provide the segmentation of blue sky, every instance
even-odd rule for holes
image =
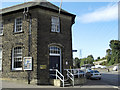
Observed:
[[[118,10],[117,3],[113,2],[63,2],[62,4],[62,8],[67,11],[76,15],[75,23],[72,28],[73,47],[73,49],[78,50],[78,51],[73,53],[73,57],[75,58],[76,57],[83,58],[88,56],[89,55],[93,55],[95,59],[96,58],[100,56],[101,58],[105,56],[106,54],[106,49],[110,48],[109,47],[109,44],[110,40],[114,40],[118,39],[118,13],[117,8]],[[14,5],[22,3],[20,2],[9,2],[5,3],[6,2],[2,3],[2,8],[3,8]],[[60,3],[58,2],[54,2],[52,3],[60,7]],[[81,53],[80,55],[80,51],[81,49]]]

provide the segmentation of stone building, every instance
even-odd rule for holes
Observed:
[[[37,83],[40,84],[49,84],[50,76],[50,69],[58,69],[64,76],[65,74],[64,69],[67,69],[72,67],[73,66],[72,57],[72,26],[74,23],[75,15],[68,12],[62,9],[61,10],[59,14],[59,7],[56,6],[49,2],[28,2],[26,3],[25,3],[10,7],[2,9],[0,13],[2,17],[0,21],[0,36],[2,39],[2,43],[0,43],[0,57],[1,63],[2,77],[7,78],[27,79],[28,77],[28,71],[23,69],[24,63],[23,64],[24,57],[32,57],[32,70],[29,71],[32,79],[37,79]]]

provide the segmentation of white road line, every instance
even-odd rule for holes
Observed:
[[[118,86],[113,86],[113,88],[118,88]]]

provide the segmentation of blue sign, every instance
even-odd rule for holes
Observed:
[[[72,50],[72,52],[77,52],[77,50]]]

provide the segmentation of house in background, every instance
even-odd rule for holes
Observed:
[[[58,11],[59,13],[59,7],[56,6],[49,2],[28,2],[26,3],[25,3],[10,7],[2,9],[2,13],[1,11],[0,13],[2,16],[2,20],[0,20],[0,36],[2,39],[2,43],[0,43],[0,60],[1,64],[2,76],[4,78],[8,78],[27,79],[28,77],[28,71],[25,70],[25,66],[27,62],[25,63],[24,61],[25,57],[31,57],[32,61],[30,65],[32,65],[32,70],[31,68],[30,70],[30,74],[31,78],[37,80],[38,85],[39,84],[49,84],[50,76],[50,69],[57,69],[61,74],[65,75],[65,73],[64,69],[68,69],[73,66],[72,55],[72,26],[74,23],[75,15],[68,12],[62,9],[59,15]],[[27,67],[31,67],[28,63]]]

